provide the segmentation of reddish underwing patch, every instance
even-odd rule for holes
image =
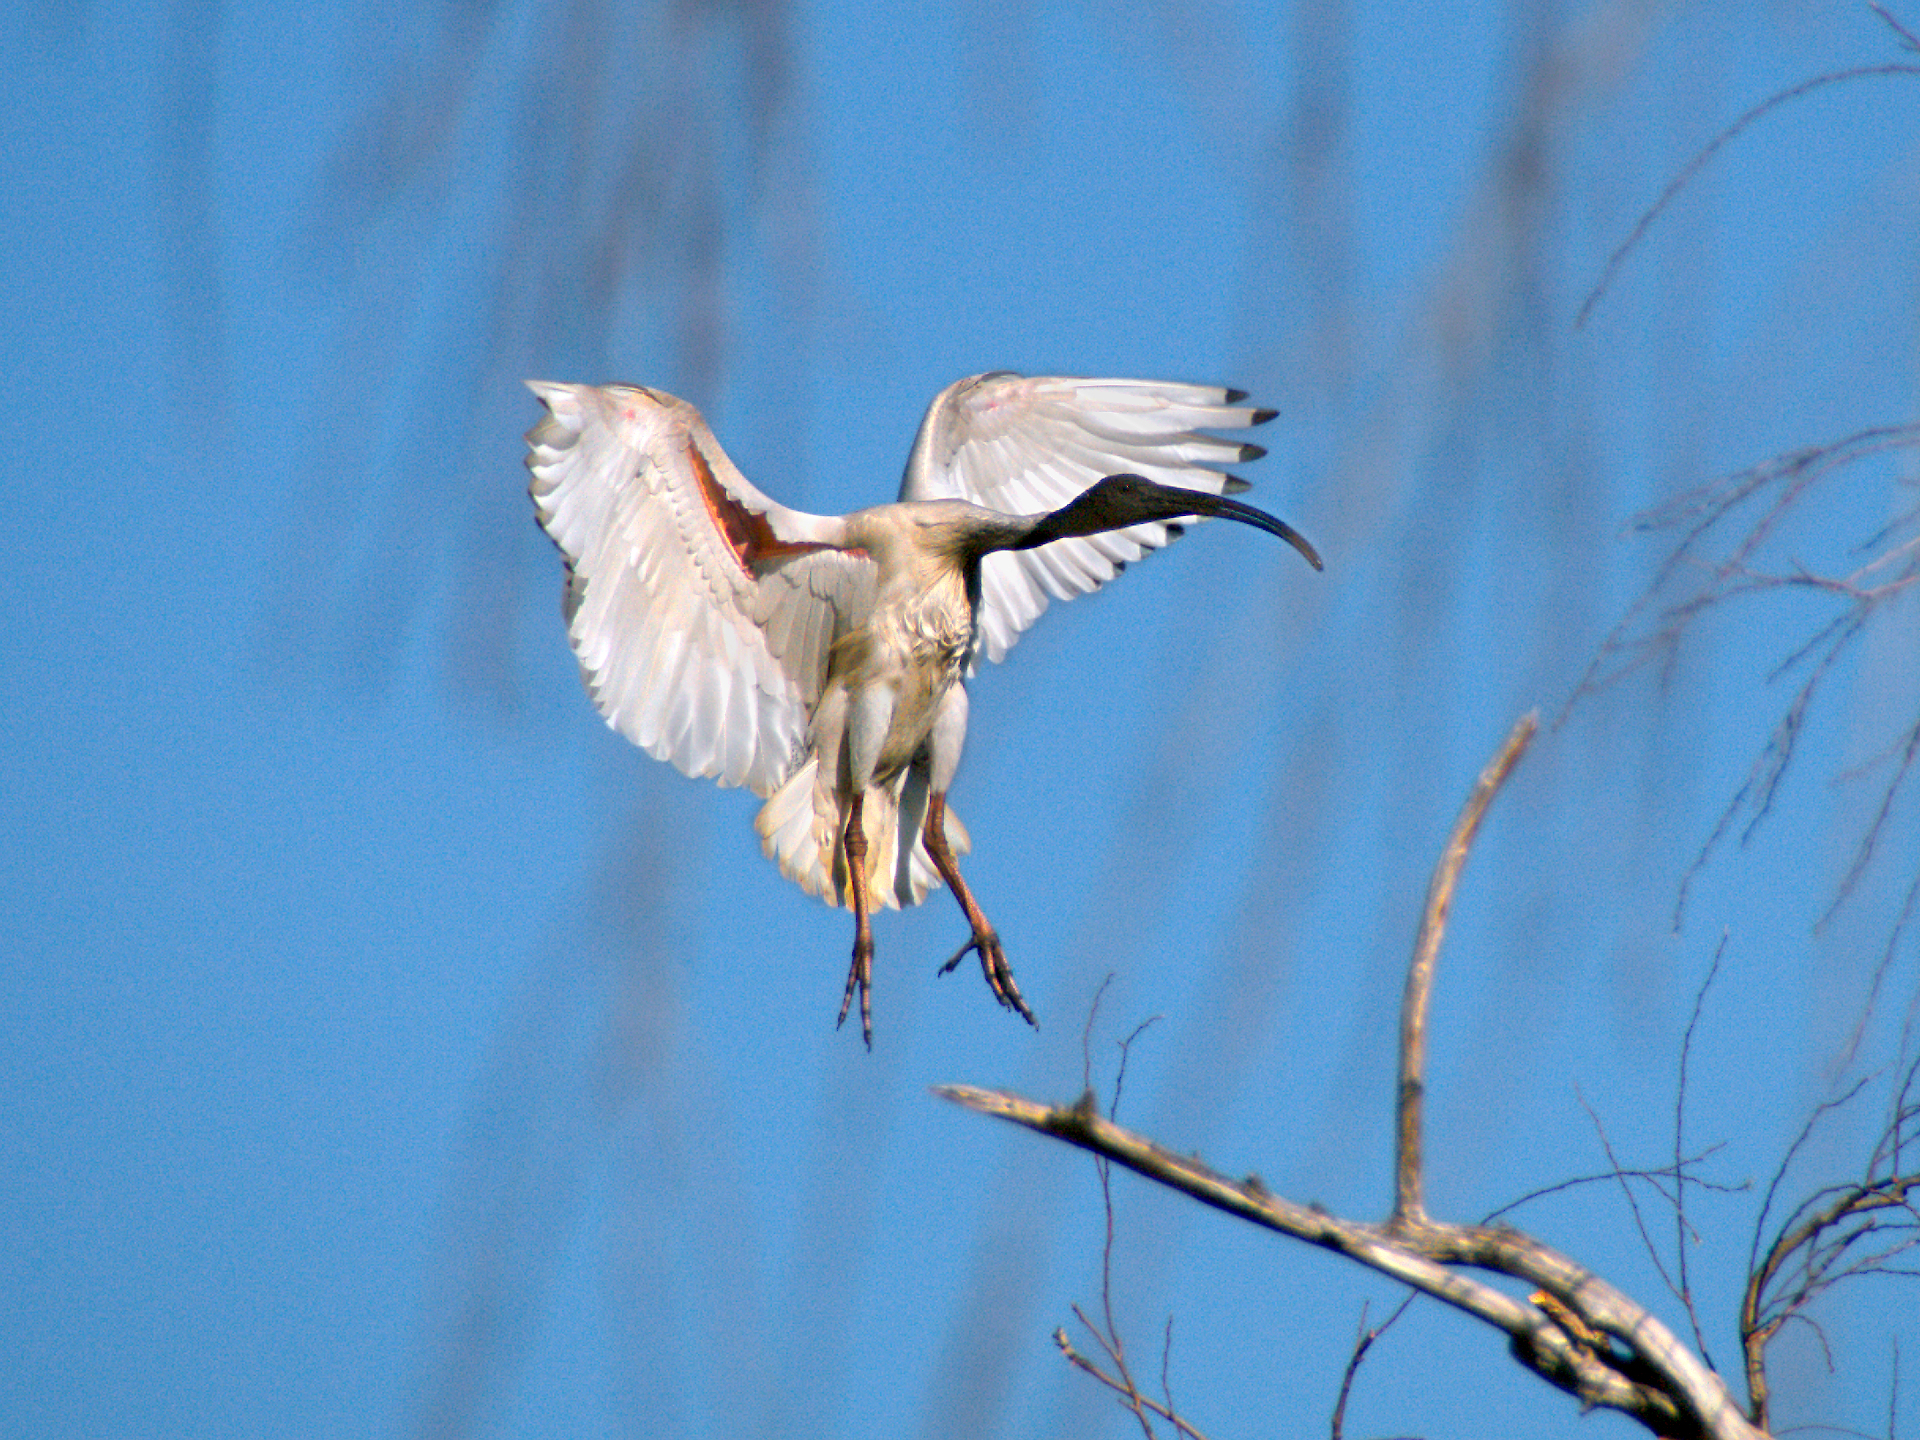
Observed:
[[[759,578],[759,569],[765,562],[825,548],[819,544],[785,542],[775,535],[765,516],[746,509],[718,482],[697,443],[688,438],[687,447],[701,497],[713,522],[745,576],[751,581]]]

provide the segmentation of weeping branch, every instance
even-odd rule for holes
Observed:
[[[1920,66],[1902,61],[1849,68],[1814,76],[1757,103],[1711,138],[1680,170],[1608,258],[1597,281],[1581,305],[1574,323],[1576,329],[1583,327],[1609,289],[1629,254],[1640,244],[1658,218],[1719,151],[1772,111],[1820,89],[1865,79],[1920,76]],[[1903,49],[1915,50],[1914,37],[1877,3],[1871,7],[1894,29]]]
[[[1884,629],[1920,589],[1920,484],[1888,470],[1920,450],[1920,423],[1865,429],[1831,443],[1796,450],[1699,486],[1635,518],[1635,529],[1674,537],[1652,580],[1602,644],[1563,711],[1643,667],[1671,671],[1684,639],[1713,613],[1766,596],[1806,595],[1820,610],[1767,676],[1769,685],[1795,675],[1799,682],[1764,746],[1685,871],[1678,887],[1671,923],[1680,930],[1694,881],[1725,842],[1746,845],[1774,811],[1816,707],[1845,660],[1867,650],[1867,637]],[[1916,696],[1869,761],[1842,779],[1876,777],[1878,794],[1852,860],[1817,924],[1826,925],[1885,854],[1899,808],[1920,781],[1920,694]],[[1815,570],[1792,556],[1795,516],[1821,513],[1814,502],[1833,488],[1892,484],[1893,518],[1851,546],[1846,571]],[[1909,915],[1903,908],[1888,941],[1889,958]],[[1920,888],[1920,866],[1908,883]]]

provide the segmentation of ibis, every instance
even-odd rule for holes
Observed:
[[[912,448],[897,501],[838,516],[808,514],[776,503],[742,477],[694,406],[656,389],[528,381],[547,412],[527,434],[533,504],[565,560],[564,620],[589,693],[609,726],[688,775],[746,787],[765,800],[755,825],[766,853],[806,892],[854,911],[855,936],[839,1024],[858,995],[863,1038],[872,1047],[872,910],[916,904],[943,882],[962,908],[971,935],[940,971],[975,953],[997,1001],[1034,1024],[1001,943],[957,866],[971,839],[947,804],[968,724],[967,682],[983,658],[997,662],[1050,603],[1094,591],[1198,517],[1237,520],[1283,539],[1320,570],[1316,550],[1287,523],[1229,496],[1248,487],[1224,469],[1264,455],[1261,447],[1210,433],[1259,425],[1273,416],[1233,389],[1138,380],[1029,377],[999,371],[955,382],[930,404]]]

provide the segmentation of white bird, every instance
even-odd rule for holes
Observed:
[[[527,382],[549,412],[526,435],[537,517],[566,557],[565,622],[590,695],[611,727],[688,775],[746,787],[766,800],[755,824],[766,853],[810,895],[854,909],[857,933],[839,1023],[858,991],[865,1042],[871,1047],[871,908],[916,904],[942,880],[953,890],[972,932],[941,973],[974,951],[998,1000],[1034,1024],[997,936],[961,876],[955,859],[971,842],[945,802],[961,753],[969,706],[964,682],[983,655],[998,662],[1049,602],[1090,592],[1182,532],[1182,517],[1221,515],[1285,538],[1318,570],[1320,557],[1289,525],[1223,495],[1248,487],[1217,467],[1260,457],[1263,449],[1201,432],[1260,425],[1274,414],[1223,388],[1115,379],[1029,378],[1003,372],[967,378],[945,389],[925,413],[897,501],[838,517],[806,514],[775,503],[739,474],[694,406],[654,389]]]

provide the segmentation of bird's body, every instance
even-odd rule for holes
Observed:
[[[566,620],[589,691],[610,725],[686,773],[748,786],[767,800],[755,824],[767,853],[808,892],[856,911],[856,942],[841,1019],[857,990],[870,1044],[871,908],[916,903],[943,881],[953,889],[974,933],[946,968],[976,950],[996,997],[1031,1021],[999,942],[956,868],[969,838],[944,804],[965,740],[968,676],[982,654],[997,661],[1053,597],[1086,593],[1179,533],[1181,516],[1214,514],[1257,525],[1290,541],[1318,568],[1318,556],[1285,524],[1220,494],[1241,484],[1215,467],[1264,453],[1199,431],[1259,424],[1272,413],[1241,406],[1238,392],[1154,382],[1033,379],[997,373],[960,382],[940,394],[921,426],[898,501],[837,517],[808,515],[776,504],[739,475],[694,407],[656,390],[529,383],[550,412],[528,433],[536,510],[568,561]]]

